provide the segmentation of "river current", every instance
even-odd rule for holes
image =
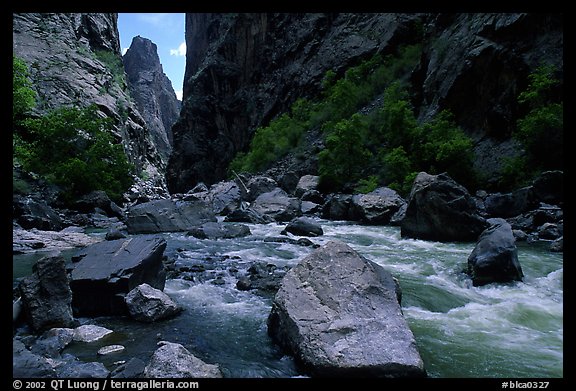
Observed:
[[[402,290],[402,306],[404,315],[415,337],[429,377],[491,377],[520,378],[563,377],[563,254],[548,252],[546,244],[518,244],[518,255],[525,277],[523,282],[472,287],[471,281],[463,272],[474,243],[443,243],[401,238],[399,227],[365,226],[350,223],[319,220],[326,234],[311,240],[321,245],[331,240],[342,240],[367,258],[381,265],[399,280]],[[102,317],[89,321],[116,331],[105,342],[92,344],[72,344],[64,350],[86,361],[100,360],[112,370],[116,362],[137,357],[147,363],[159,340],[181,343],[194,354],[208,363],[218,363],[225,377],[291,377],[299,375],[291,358],[283,354],[268,337],[266,322],[271,306],[272,298],[236,289],[237,273],[241,276],[254,261],[270,263],[280,268],[294,265],[313,249],[296,245],[262,241],[266,237],[278,237],[284,226],[273,223],[265,225],[249,225],[253,235],[244,238],[220,240],[199,240],[181,233],[161,234],[168,242],[165,254],[179,265],[201,266],[205,262],[212,273],[222,278],[217,286],[212,279],[197,281],[167,279],[165,292],[186,309],[176,318],[151,324],[141,324],[126,318]],[[124,352],[102,358],[95,355],[100,346],[119,342],[127,348]],[[14,272],[22,274],[21,265],[33,258],[29,256],[14,256]]]

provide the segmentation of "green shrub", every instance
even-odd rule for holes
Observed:
[[[14,137],[14,156],[22,165],[25,170],[33,172],[60,186],[62,190],[61,198],[66,202],[70,202],[82,195],[95,190],[104,190],[113,200],[120,200],[121,195],[132,183],[131,173],[132,167],[128,162],[122,146],[114,142],[111,132],[113,127],[111,119],[100,117],[94,105],[83,109],[63,107],[52,111],[39,118],[28,118],[22,122],[27,131],[25,137]]]
[[[95,55],[97,59],[103,63],[110,72],[112,74],[114,82],[122,89],[125,89],[126,85],[125,72],[121,56],[110,50],[100,49],[95,51]]]
[[[13,55],[13,122],[17,122],[25,117],[34,107],[36,103],[36,93],[32,88],[32,84],[29,78],[29,73],[28,68],[23,60]]]
[[[379,182],[378,178],[376,175],[372,175],[365,179],[359,179],[358,184],[354,190],[358,193],[366,194],[371,192],[378,188]]]

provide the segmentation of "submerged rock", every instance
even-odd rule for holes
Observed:
[[[193,355],[183,346],[179,344],[163,341],[158,342],[159,348],[155,351],[144,371],[144,377],[149,378],[221,378],[222,374],[218,366],[206,363]]]
[[[189,231],[188,234],[199,239],[227,239],[244,237],[252,234],[248,226],[240,224],[228,224],[222,223],[210,222],[202,225]]]
[[[296,361],[313,376],[359,376],[382,377],[425,376],[424,366],[416,347],[415,339],[404,318],[399,304],[396,284],[392,276],[380,266],[362,257],[347,245],[339,242],[330,242],[302,260],[286,274],[276,295],[268,321],[268,332],[280,346],[295,356]]]
[[[503,219],[495,218],[487,220],[491,226],[481,234],[475,247],[468,259],[468,272],[472,279],[474,286],[479,286],[494,282],[499,282],[522,281],[523,275],[521,266],[518,260],[517,251],[515,240],[511,226]]]

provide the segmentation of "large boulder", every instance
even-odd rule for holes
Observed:
[[[21,227],[27,229],[37,228],[37,229],[49,231],[60,231],[64,226],[62,218],[44,201],[36,200],[29,197],[13,196],[13,216]]]
[[[149,378],[221,378],[222,374],[218,366],[206,363],[192,354],[183,346],[179,344],[163,341],[158,342],[159,347],[155,352],[144,370],[144,377]]]
[[[182,308],[176,304],[167,294],[144,283],[131,290],[125,297],[126,304],[131,317],[136,320],[150,323],[155,321],[172,317],[182,311]]]
[[[391,274],[378,265],[364,258],[347,245],[339,242],[330,242],[302,260],[286,274],[276,295],[268,321],[268,332],[279,345],[292,354],[305,371],[314,376],[364,376],[383,377],[424,376],[425,372],[421,358],[417,350],[414,337],[403,316],[398,299],[397,286]]]
[[[71,305],[72,301],[72,291],[70,290],[69,279],[66,270],[66,266],[65,259],[59,255],[50,255],[40,259],[33,265],[32,274],[21,281],[20,286],[20,291],[22,299],[22,306],[25,314],[32,329],[39,332],[56,327],[71,327],[74,323],[73,313]]]
[[[43,333],[41,337],[37,339],[31,348],[31,352],[45,357],[58,358],[65,347],[73,341],[74,337],[74,329],[68,328],[52,328]]]
[[[289,222],[289,223],[286,227],[281,233],[290,233],[297,236],[304,236],[315,237],[320,236],[324,234],[322,227],[311,219],[304,217],[298,217]]]
[[[226,215],[240,207],[242,199],[241,191],[238,185],[233,181],[225,181],[212,185],[208,193],[208,201],[211,203],[214,213],[222,215]]]
[[[74,208],[81,213],[93,213],[99,209],[105,212],[108,216],[113,217],[124,218],[124,214],[121,208],[109,198],[106,192],[101,190],[97,191],[94,191],[86,195],[82,196],[79,200],[74,203]]]
[[[165,281],[165,273],[162,260],[164,251],[166,247],[166,241],[162,238],[150,236],[140,236],[126,239],[100,242],[80,250],[72,259],[76,262],[71,273],[70,286],[73,292],[73,300],[72,304],[74,312],[77,316],[92,316],[118,314],[126,314],[127,310],[124,301],[125,295],[137,286],[143,283],[147,283],[153,287],[163,290]]]
[[[279,188],[276,188],[269,192],[259,195],[249,208],[253,210],[259,214],[263,215],[267,215],[280,222],[284,222],[289,221],[301,214],[300,207],[300,201],[296,198],[291,197],[283,190]]]
[[[297,197],[301,197],[308,191],[317,190],[319,183],[320,176],[307,175],[303,175],[299,180],[295,190],[295,194]]]
[[[244,237],[250,235],[251,232],[248,226],[241,224],[221,223],[209,222],[189,231],[188,234],[199,239],[227,239]]]
[[[263,176],[256,176],[249,179],[246,185],[248,192],[246,196],[247,201],[253,201],[257,198],[262,194],[267,193],[274,190],[278,187],[278,183],[273,179],[269,177]]]
[[[395,213],[406,203],[402,197],[395,191],[386,187],[381,187],[369,193],[365,194],[358,194],[353,196],[351,202],[351,211],[354,220],[358,220],[370,224],[388,224]]]
[[[487,221],[478,214],[474,201],[466,189],[454,181],[447,174],[432,175],[422,172],[417,175],[408,199],[408,204],[404,218],[401,223],[401,236],[426,240],[443,241],[475,241],[483,230],[488,227]]]
[[[474,287],[496,282],[522,281],[523,275],[520,263],[518,262],[517,250],[514,237],[511,226],[504,219],[498,218],[488,219],[490,226],[481,234],[475,247],[468,259],[468,272],[472,279]]]
[[[237,209],[232,212],[225,217],[224,222],[240,222],[256,224],[265,224],[270,223],[275,221],[273,217],[259,213],[249,208],[247,209]]]
[[[201,199],[195,199],[188,201],[167,200],[156,200],[134,206],[128,209],[126,225],[128,232],[132,234],[139,233],[149,233],[183,231],[188,231],[193,228],[206,222],[213,221],[217,221],[210,205]]]
[[[322,213],[322,217],[327,219],[336,220],[351,220],[351,211],[352,195],[346,194],[333,194],[328,196],[324,205]]]
[[[535,206],[532,187],[525,187],[510,193],[497,193],[488,195],[484,200],[484,206],[486,214],[491,217],[500,217],[504,218],[517,216],[529,210]]]

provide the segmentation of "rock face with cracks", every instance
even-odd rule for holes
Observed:
[[[305,258],[286,274],[276,295],[268,321],[268,330],[273,339],[287,351],[294,355],[297,363],[313,376],[360,376],[383,377],[425,376],[423,363],[416,346],[415,339],[404,318],[398,301],[397,286],[391,274],[378,265],[364,258],[347,245],[339,242],[330,242]]]

